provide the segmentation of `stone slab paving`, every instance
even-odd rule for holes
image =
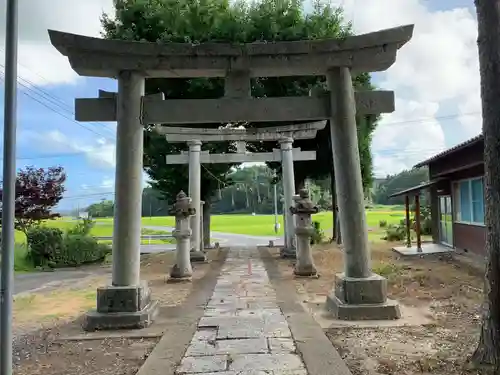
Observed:
[[[285,317],[276,304],[276,296],[263,264],[256,249],[248,248],[231,248],[213,294],[205,309],[204,316],[200,319],[197,330],[180,364],[175,371],[177,375],[191,374],[208,375],[308,375],[303,362],[297,353],[295,344]]]

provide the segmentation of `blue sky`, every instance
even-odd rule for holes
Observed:
[[[362,33],[415,22],[415,33],[411,42],[401,50],[396,63],[388,72],[373,76],[379,87],[396,91],[396,113],[384,117],[374,137],[373,149],[376,175],[380,176],[410,167],[420,160],[477,134],[481,126],[477,62],[475,13],[470,0],[345,0],[336,2],[345,6],[347,17],[353,19],[356,30]],[[17,166],[34,165],[44,167],[63,164],[68,174],[66,198],[62,205],[65,209],[110,197],[114,187],[114,150],[115,128],[113,124],[75,123],[72,118],[75,97],[96,97],[98,89],[116,90],[116,82],[108,79],[80,78],[73,73],[68,62],[53,49],[48,42],[46,30],[50,28],[87,35],[98,36],[100,13],[111,9],[112,0],[69,1],[65,0],[20,0],[20,38]],[[3,74],[0,73],[0,102],[3,102]],[[0,56],[4,51],[2,29],[0,48]],[[0,0],[0,9],[5,7],[5,0]],[[0,118],[3,124],[3,111]]]

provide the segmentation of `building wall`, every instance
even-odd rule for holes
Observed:
[[[486,256],[485,246],[486,240],[485,226],[480,226],[457,223],[455,222],[453,226],[454,247],[458,249],[463,251],[472,252],[478,255]]]
[[[483,142],[479,142],[470,146],[452,153],[429,164],[429,176],[431,180],[439,176],[446,175],[459,168],[476,163],[480,163],[484,160],[483,156],[484,146]]]
[[[484,176],[484,164],[478,165],[458,171],[456,170],[462,166],[472,165],[483,160],[483,142],[478,145],[452,154],[447,159],[435,161],[429,165],[430,179],[434,179],[438,177],[443,177],[449,179],[440,183],[434,188],[430,189],[431,195],[431,212],[434,217],[435,214],[438,220],[433,220],[433,241],[439,243],[439,232],[440,228],[439,215],[439,195],[451,195],[452,199],[452,207],[455,207],[455,199],[452,188],[454,183],[460,180],[477,177]],[[458,249],[476,254],[481,256],[485,256],[485,242],[486,240],[485,227],[481,225],[474,225],[455,222],[457,213],[453,212],[453,246]]]

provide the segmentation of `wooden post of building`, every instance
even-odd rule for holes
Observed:
[[[406,221],[406,233],[407,247],[411,249],[411,231],[410,212],[410,199],[409,195],[405,195],[405,201]]]
[[[416,229],[417,247],[417,252],[422,252],[421,241],[421,235],[420,214],[420,195],[418,192],[415,196],[415,218],[416,226],[415,231]]]

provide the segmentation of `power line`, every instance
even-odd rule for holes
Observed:
[[[32,82],[18,74],[18,82],[24,89],[33,94],[38,96],[47,101],[61,110],[67,112],[74,118],[75,114],[71,107],[61,99],[54,95],[42,89]],[[27,96],[36,101],[47,108],[57,113],[67,119],[75,123],[84,129],[94,133],[98,135],[109,139],[108,136],[97,132],[93,129],[87,127],[72,118],[69,118],[61,113],[60,111],[46,104],[41,102],[40,98],[35,98],[28,94],[23,91]],[[0,71],[0,80],[3,80],[3,73],[4,72]],[[25,66],[20,63],[20,65],[31,71],[28,67]],[[5,67],[0,63],[0,69]],[[105,130],[110,130],[105,127]],[[105,126],[105,124],[101,124]]]

